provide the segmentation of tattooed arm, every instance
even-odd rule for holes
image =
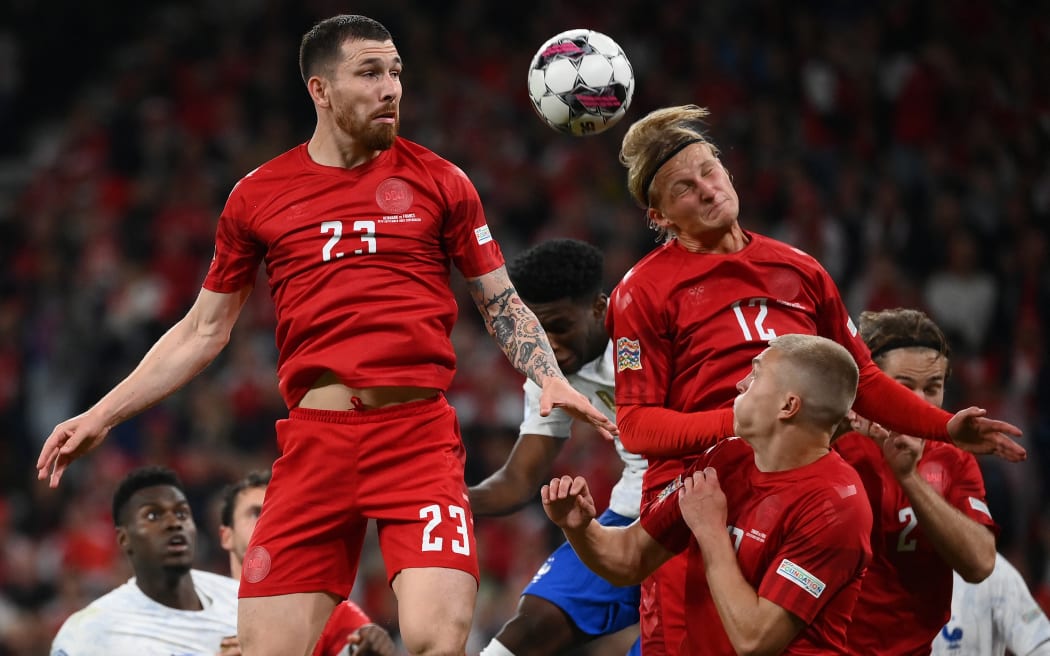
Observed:
[[[547,416],[553,408],[560,407],[575,417],[589,422],[607,437],[617,433],[616,427],[581,394],[570,386],[558,366],[552,349],[539,321],[516,293],[504,266],[481,276],[467,279],[471,296],[483,317],[488,331],[516,369],[542,388],[540,415]]]

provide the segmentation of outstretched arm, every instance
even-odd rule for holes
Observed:
[[[675,457],[702,452],[719,441],[734,434],[733,411],[731,407],[714,410],[685,413],[656,406],[624,405],[617,408],[617,423],[620,429],[620,440],[628,451],[647,457]]]
[[[1021,435],[1020,429],[1006,422],[987,418],[985,410],[972,407],[953,415],[919,398],[883,372],[872,362],[862,368],[854,409],[858,414],[875,421],[893,431],[922,438],[953,443],[961,449],[977,454],[994,454],[1012,462],[1025,460],[1026,451],[1015,439]]]
[[[591,423],[608,439],[617,432],[616,426],[580,393],[571,387],[560,370],[546,335],[537,318],[521,299],[512,284],[504,266],[478,277],[466,279],[471,295],[483,317],[488,331],[517,370],[541,387],[542,391],[540,410],[541,416],[547,416],[553,408],[560,407],[578,419]]]
[[[540,490],[544,508],[551,520],[561,528],[581,561],[594,572],[616,586],[626,586],[638,584],[674,555],[649,535],[638,520],[626,527],[609,527],[601,525],[595,520],[596,510],[585,479],[581,477],[562,476],[551,481]]]
[[[472,511],[475,516],[502,515],[517,511],[533,499],[544,481],[549,480],[553,463],[566,440],[544,435],[526,434],[520,435],[507,460],[501,468],[473,487],[467,488]]]
[[[134,370],[87,411],[56,426],[45,442],[37,461],[38,479],[49,478],[50,487],[56,487],[69,464],[98,446],[114,426],[152,406],[183,386],[211,363],[228,342],[234,324],[251,290],[250,286],[234,293],[222,294],[203,289],[188,313],[157,341]]]

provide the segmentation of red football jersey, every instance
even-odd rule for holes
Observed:
[[[759,595],[807,622],[807,626],[785,650],[785,654],[847,654],[846,632],[865,566],[872,554],[869,541],[872,522],[871,508],[857,473],[834,451],[807,466],[783,472],[761,472],[755,467],[753,450],[740,438],[722,441],[698,458],[684,475],[709,466],[716,470],[727,500],[727,522],[744,578],[754,587]],[[689,568],[686,587],[687,634],[680,653],[692,655],[730,655],[735,653],[725,632],[705,578],[704,566],[699,547],[681,516],[676,491],[681,482],[677,480],[641,516],[642,525],[650,535],[671,551],[689,550]]]
[[[617,405],[654,405],[682,412],[690,412],[730,407],[737,393],[736,384],[750,372],[752,361],[776,335],[795,333],[825,336],[845,346],[861,366],[871,362],[869,350],[859,336],[832,279],[814,258],[784,243],[749,232],[750,241],[741,251],[730,254],[700,254],[688,252],[674,239],[646,256],[624,276],[613,292],[607,314],[607,329],[616,347],[617,369],[615,383]],[[678,459],[650,459],[645,476],[644,499],[649,499],[687,466]]]
[[[371,623],[371,619],[352,601],[345,600],[334,609],[313,651],[313,656],[338,656],[347,645],[347,639],[349,635],[364,625]]]
[[[834,447],[859,473],[871,502],[875,518],[872,536],[873,558],[864,579],[848,635],[852,653],[896,655],[930,654],[932,640],[950,618],[953,572],[925,537],[909,500],[883,457],[880,447],[872,439],[851,432],[835,441]],[[986,504],[983,479],[974,456],[947,444],[927,441],[917,468],[919,475],[953,506],[978,523],[997,530]]]
[[[287,405],[293,408],[324,370],[331,370],[348,386],[416,386],[446,389],[454,375],[455,357],[449,336],[458,310],[449,284],[450,262],[467,278],[493,271],[504,264],[502,253],[490,234],[476,189],[459,168],[419,145],[400,138],[371,162],[351,169],[319,165],[309,157],[305,143],[277,157],[244,177],[232,191],[218,223],[215,254],[203,287],[216,292],[232,293],[253,283],[259,263],[264,260],[277,316],[278,378]]]

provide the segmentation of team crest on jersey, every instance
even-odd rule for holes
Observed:
[[[375,197],[378,205],[386,214],[401,214],[411,207],[414,197],[412,189],[408,183],[398,177],[392,177],[386,179],[377,186]]]
[[[642,370],[640,341],[636,340],[632,340],[625,337],[621,337],[617,339],[617,371],[620,372],[627,370]]]
[[[250,583],[257,583],[266,578],[270,571],[272,561],[269,552],[262,546],[257,546],[250,549],[245,556],[243,562],[243,579]]]
[[[800,587],[815,598],[820,598],[826,586],[826,584],[808,571],[787,559],[783,559],[776,571],[776,573],[794,583]]]

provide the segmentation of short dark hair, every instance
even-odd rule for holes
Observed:
[[[328,65],[340,56],[342,45],[348,40],[392,41],[392,36],[385,26],[373,19],[360,15],[350,15],[342,14],[325,19],[315,24],[302,38],[299,53],[300,70],[304,83],[321,68]]]
[[[922,311],[905,308],[896,308],[879,311],[865,311],[860,316],[860,335],[871,351],[872,358],[878,365],[888,352],[896,349],[919,347],[931,349],[943,356],[948,364],[945,377],[950,374],[950,361],[951,351],[947,338],[939,326]]]
[[[257,488],[264,488],[268,486],[271,480],[271,472],[258,470],[251,472],[246,476],[238,481],[227,485],[222,492],[222,504],[220,510],[220,521],[222,526],[231,527],[233,522],[233,516],[236,500],[240,493],[248,489]]]
[[[545,303],[567,298],[577,301],[589,301],[600,294],[602,289],[604,257],[601,251],[592,245],[576,239],[560,238],[542,242],[525,250],[508,263],[508,273],[520,297],[528,303]]]
[[[112,504],[113,521],[116,526],[123,526],[126,522],[123,514],[130,499],[135,493],[143,489],[156,486],[170,486],[176,488],[185,495],[185,490],[181,481],[175,472],[169,468],[162,466],[145,466],[133,470],[125,476],[118,485],[113,497]]]

